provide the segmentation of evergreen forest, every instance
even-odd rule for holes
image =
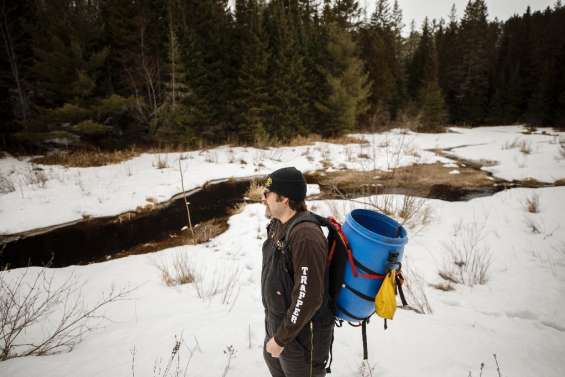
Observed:
[[[352,131],[375,131],[392,126],[408,126],[423,133],[441,131],[447,124],[467,126],[521,124],[565,128],[565,8],[560,1],[542,11],[532,12],[529,8],[505,21],[490,18],[485,0],[468,0],[465,9],[446,9],[446,19],[426,19],[421,26],[406,22],[397,1],[375,0],[370,15],[356,0],[125,0],[0,0],[0,149],[11,149],[53,146],[114,148],[162,144],[195,146],[220,143],[255,144],[315,133],[325,137],[337,137]]]

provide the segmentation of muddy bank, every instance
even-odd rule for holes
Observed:
[[[346,197],[365,196],[377,194],[402,194],[449,201],[469,200],[475,197],[490,195],[509,187],[509,182],[494,178],[485,172],[469,166],[459,166],[455,168],[448,168],[439,162],[435,164],[415,165],[396,169],[391,172],[380,171],[376,170],[367,172],[353,171],[319,172],[308,175],[310,180],[320,185],[321,195],[324,199]]]
[[[88,219],[76,222],[4,237],[0,245],[0,268],[10,268],[45,265],[50,262],[51,267],[61,267],[76,264],[83,264],[103,260],[113,255],[128,255],[137,249],[142,252],[153,251],[161,241],[168,247],[176,245],[171,239],[177,238],[180,244],[186,241],[186,231],[180,231],[188,222],[183,195],[179,194],[167,202],[145,207],[116,216]],[[251,182],[250,178],[213,181],[187,193],[193,226],[198,229],[197,224],[206,225],[198,230],[210,233],[218,233],[211,229],[206,222],[215,219],[225,222],[233,207],[241,201]],[[225,229],[228,225],[223,226],[215,224],[212,229]]]
[[[240,179],[216,180],[187,193],[196,239],[192,237],[189,230],[181,230],[188,223],[183,194],[178,194],[167,202],[148,206],[116,216],[81,220],[74,222],[0,238],[0,268],[10,268],[45,265],[51,260],[51,266],[56,267],[97,262],[118,257],[155,251],[174,246],[203,242],[224,232],[227,228],[227,220],[236,206],[244,201],[244,195],[252,182],[257,176]],[[309,199],[353,198],[378,194],[403,194],[452,201],[468,200],[475,197],[491,195],[506,188],[517,187],[536,187],[549,186],[535,181],[509,182],[495,178],[478,167],[459,162],[457,167],[446,167],[442,164],[415,165],[397,169],[392,172],[375,171],[363,172],[355,171],[313,172],[306,175],[308,183],[320,185],[320,194]]]

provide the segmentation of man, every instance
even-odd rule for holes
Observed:
[[[325,377],[325,366],[333,336],[334,318],[329,305],[328,282],[328,273],[326,269],[327,239],[317,224],[307,221],[300,221],[309,215],[304,202],[306,194],[306,183],[303,174],[294,167],[289,167],[277,170],[269,175],[266,181],[262,200],[266,208],[266,212],[271,221],[267,228],[269,238],[263,243],[262,292],[262,299],[265,310],[265,324],[266,336],[264,346],[264,358],[272,377]],[[290,226],[293,226],[285,244],[285,236]]]

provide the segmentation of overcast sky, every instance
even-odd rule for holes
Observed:
[[[468,0],[398,0],[399,5],[403,12],[403,19],[407,30],[412,19],[415,20],[417,29],[419,29],[425,17],[438,19],[442,17],[447,20],[452,4],[455,4],[458,18],[461,18]],[[493,20],[496,16],[499,20],[505,20],[515,14],[520,15],[524,13],[528,5],[532,8],[532,11],[545,9],[548,6],[553,6],[556,0],[486,0],[489,20]],[[374,7],[375,0],[358,0],[361,6],[367,5],[369,17]],[[390,0],[391,5],[395,0]],[[408,31],[404,30],[405,34]]]

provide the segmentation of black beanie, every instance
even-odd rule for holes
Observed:
[[[306,188],[307,188],[305,179],[302,173],[294,167],[287,167],[275,171],[268,176],[265,185],[268,190],[289,198],[297,202],[300,202],[304,200],[306,195]]]

